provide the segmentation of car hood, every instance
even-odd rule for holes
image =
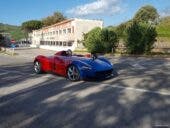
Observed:
[[[112,65],[107,62],[104,61],[99,59],[94,59],[94,60],[91,58],[87,58],[81,57],[83,58],[77,57],[72,57],[72,60],[79,61],[88,65],[90,65],[92,69],[97,71],[108,70],[112,69]]]

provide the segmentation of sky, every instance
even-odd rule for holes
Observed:
[[[141,7],[145,5],[150,5],[154,6],[157,10],[161,17],[168,16],[170,16],[170,0],[1,0],[0,3],[0,23],[2,23],[14,25],[21,25],[24,21],[33,20],[41,20],[41,19],[53,14],[55,11],[59,11],[63,13],[67,18],[73,18],[94,19],[99,19],[104,21],[104,25],[106,26],[113,25],[118,25],[123,22],[127,21],[133,17],[137,10]]]

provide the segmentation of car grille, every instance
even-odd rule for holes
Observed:
[[[111,75],[113,71],[113,69],[109,69],[111,70],[99,71],[95,73],[97,77],[106,77]]]

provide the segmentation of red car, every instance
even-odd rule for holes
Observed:
[[[91,58],[91,56],[89,54],[84,56],[82,55],[72,55],[71,49],[67,51],[61,51],[56,53],[55,55],[47,57],[45,56],[40,55],[35,58],[34,63],[34,69],[36,73],[47,72],[53,72],[60,75],[67,77],[72,81],[76,81],[82,79],[84,79],[90,77],[102,77],[100,78],[111,76],[113,71],[113,66],[107,59],[103,58],[97,58],[95,57]]]

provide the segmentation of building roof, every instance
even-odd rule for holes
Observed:
[[[54,27],[59,25],[67,23],[73,21],[75,19],[67,19],[62,21],[49,26],[41,28],[44,29]]]
[[[62,21],[49,26],[47,26],[37,30],[32,30],[35,31],[39,31],[43,29],[48,29],[49,28],[58,26],[72,21],[77,20],[91,21],[103,21],[101,20],[96,20],[92,19],[94,20],[86,19],[72,18],[71,19],[67,19]]]

